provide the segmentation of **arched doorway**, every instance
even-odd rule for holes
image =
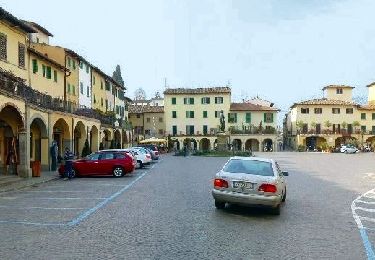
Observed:
[[[317,136],[309,136],[311,137],[306,137],[305,144],[306,142],[306,148],[311,151],[318,150],[323,149],[321,148],[327,144],[325,143],[327,143],[325,138]]]
[[[91,151],[94,152],[98,151],[99,147],[98,141],[99,139],[99,132],[98,128],[94,125],[95,126],[92,126],[90,133],[90,141]]]
[[[46,125],[43,120],[39,118],[34,118],[30,125],[30,160],[40,162],[43,170],[48,170],[49,166],[49,155],[50,153],[49,148],[47,128]]]
[[[111,140],[111,131],[107,129],[103,130],[103,136],[101,142],[100,149],[108,149],[110,148]]]
[[[87,137],[86,129],[82,121],[78,121],[74,129],[74,153],[77,157],[81,157],[79,156],[83,154],[82,153]]]
[[[71,136],[68,124],[67,123],[63,118],[59,118],[55,123],[53,127],[53,140],[56,141],[58,148],[58,156],[63,157],[64,150],[67,148],[72,149],[71,144]]]
[[[247,141],[246,139],[245,146],[245,150],[248,150],[252,149],[250,150],[254,152],[259,151],[259,141],[256,139],[248,139]]]
[[[192,150],[196,150],[197,148],[197,141],[195,139],[191,138],[185,138],[183,142],[184,146],[186,145],[187,149]]]
[[[180,142],[176,139],[172,140],[171,141],[173,145],[173,149],[176,150],[180,150],[181,149],[180,144]]]
[[[15,106],[11,105],[6,105],[0,112],[0,152],[1,156],[0,167],[0,174],[18,174],[17,164],[20,162],[20,155],[26,156],[24,152],[20,154],[19,145],[19,138],[18,140],[19,129],[24,129],[24,124],[23,119],[19,111]]]
[[[121,134],[120,130],[116,130],[114,134],[114,148],[120,149],[122,148],[121,145]]]
[[[344,137],[339,137],[335,139],[335,147],[340,147],[341,145],[350,144],[356,145],[357,139],[355,137],[349,136],[342,136]]]
[[[233,147],[233,148],[235,151],[239,151],[242,150],[242,141],[239,139],[234,139],[232,143]]]
[[[273,143],[272,139],[266,138],[268,139],[264,139],[263,144],[263,151],[268,152],[268,151],[272,151],[274,150]]]
[[[366,139],[366,145],[372,148],[373,150],[375,146],[375,136],[373,136]]]
[[[206,151],[210,150],[210,140],[206,138],[202,138],[204,139],[201,139],[199,144],[200,150]]]

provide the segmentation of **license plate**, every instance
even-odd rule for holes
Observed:
[[[233,182],[233,186],[234,188],[249,189],[253,189],[254,184],[250,182],[236,181]]]

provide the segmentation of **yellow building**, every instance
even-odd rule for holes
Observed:
[[[134,131],[134,141],[138,142],[139,140],[147,139],[152,137],[159,138],[165,138],[165,131],[164,106],[153,106],[147,105],[145,106],[133,104],[129,106],[129,121],[133,127]]]
[[[36,31],[0,7],[0,15],[2,18],[0,21],[0,66],[3,70],[7,71],[11,71],[12,73],[25,80],[27,84],[29,83],[28,66],[28,56],[27,49],[28,43],[27,39],[28,33],[33,33]]]
[[[349,143],[354,143],[358,146],[362,146],[366,143],[373,143],[375,130],[375,107],[370,105],[362,106],[352,101],[352,91],[353,87],[340,85],[332,85],[322,88],[326,95],[326,98],[308,100],[294,103],[291,107],[284,121],[284,137],[286,145],[294,149],[304,150],[308,149],[325,150],[329,147],[338,147],[342,144]],[[369,87],[369,95],[372,87]],[[371,94],[368,101],[371,101]]]

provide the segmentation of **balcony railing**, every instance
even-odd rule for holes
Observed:
[[[60,98],[55,98],[49,95],[45,94],[33,89],[29,86],[26,85],[22,79],[15,76],[8,72],[4,71],[0,69],[0,91],[8,95],[12,96],[16,96],[24,100],[26,103],[35,105],[41,108],[56,111],[71,113],[81,116],[92,118],[99,120],[103,124],[114,125],[114,115],[105,114],[97,110],[86,108],[80,108],[74,103],[69,101],[65,101]]]
[[[251,128],[246,129],[242,129],[230,128],[229,130],[231,134],[255,134],[277,134],[277,133],[276,129],[272,127],[273,128],[267,128],[253,127]]]
[[[375,132],[373,131],[363,131],[359,129],[353,130],[354,131],[349,131],[345,129],[335,130],[335,131],[327,129],[319,131],[313,130],[307,130],[309,131],[303,130],[297,130],[297,134],[308,135],[321,135],[319,134],[325,135],[329,134],[344,135],[350,135],[354,134],[361,135],[359,134],[368,135],[375,135]],[[292,134],[290,133],[292,132],[288,131],[289,134]]]

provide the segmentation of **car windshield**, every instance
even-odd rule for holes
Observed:
[[[274,174],[272,167],[272,164],[269,162],[253,160],[232,159],[227,163],[223,169],[223,171],[233,173],[243,173],[255,175],[268,176],[273,176]]]

